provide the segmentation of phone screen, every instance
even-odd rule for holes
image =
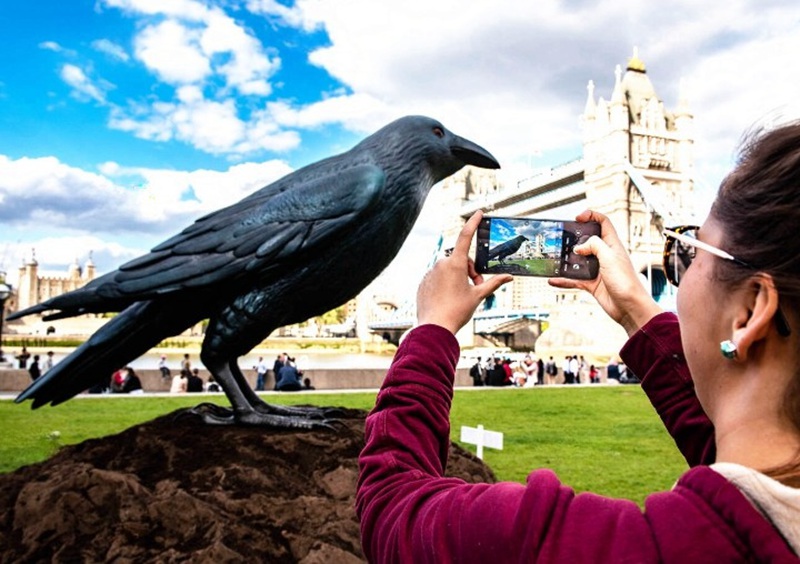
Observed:
[[[531,218],[487,217],[483,218],[478,230],[476,256],[476,268],[478,272],[491,274],[508,273],[514,275],[548,277],[561,277],[590,280],[596,278],[599,270],[599,264],[595,256],[580,256],[573,252],[574,246],[584,242],[592,235],[600,235],[600,224],[595,222],[578,223],[580,222]]]

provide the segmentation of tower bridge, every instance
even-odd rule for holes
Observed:
[[[594,83],[589,80],[587,99],[581,119],[583,135],[583,155],[508,186],[500,186],[492,171],[466,168],[444,182],[444,189],[451,197],[448,209],[453,219],[444,236],[452,240],[468,218],[479,209],[501,216],[544,216],[567,219],[558,209],[580,202],[610,218],[633,262],[654,297],[668,309],[674,308],[674,296],[668,286],[661,266],[664,228],[683,223],[694,223],[693,118],[684,93],[680,92],[676,110],[668,111],[656,92],[635,49],[625,71],[616,66],[614,87],[609,99],[595,98]],[[596,304],[574,291],[552,289],[542,278],[517,277],[513,284],[502,288],[473,319],[473,340],[488,339],[491,343],[531,349],[541,333],[551,351],[560,354],[576,347],[604,349],[614,348],[620,336],[615,327],[605,327],[589,336],[575,330],[575,325],[601,324],[606,315],[598,315]],[[395,340],[413,324],[413,304],[404,304],[387,321],[372,323],[369,330]]]
[[[461,219],[466,220],[479,209],[489,212],[502,209],[504,215],[515,216],[531,215],[557,208],[586,199],[586,189],[584,183],[584,160],[579,158],[520,181],[516,185],[489,193],[480,198],[465,201],[459,212]]]

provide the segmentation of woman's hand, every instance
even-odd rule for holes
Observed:
[[[581,255],[596,255],[600,266],[598,278],[588,281],[563,278],[554,278],[549,280],[550,285],[562,288],[576,288],[585,290],[591,293],[608,315],[622,326],[630,336],[634,333],[662,310],[651,297],[643,284],[640,276],[634,269],[630,259],[609,219],[601,213],[587,210],[577,216],[576,220],[582,222],[595,221],[601,224],[601,237],[593,236],[587,242],[575,247],[575,253]]]
[[[483,215],[479,210],[467,222],[459,235],[452,254],[448,257],[438,261],[422,280],[417,293],[417,319],[419,324],[434,324],[442,326],[454,334],[469,321],[480,303],[504,284],[512,280],[511,274],[497,275],[488,280],[484,280],[483,276],[477,273],[473,262],[468,255],[472,239]]]

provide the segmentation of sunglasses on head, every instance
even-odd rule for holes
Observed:
[[[663,267],[666,278],[673,286],[678,287],[682,278],[694,259],[698,248],[722,259],[731,261],[743,267],[755,270],[755,267],[733,256],[727,252],[697,239],[698,226],[690,225],[685,225],[663,230],[665,241],[663,255]],[[792,333],[782,312],[779,307],[775,317],[778,333],[786,337]]]

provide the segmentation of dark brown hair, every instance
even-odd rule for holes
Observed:
[[[744,141],[737,166],[723,181],[709,215],[721,226],[724,233],[724,248],[738,259],[771,276],[779,293],[781,310],[787,319],[795,338],[800,329],[799,323],[800,287],[800,206],[800,122],[794,122],[769,130],[757,130],[748,135]],[[787,417],[800,433],[800,369],[796,369],[795,376],[788,387],[783,408]],[[716,261],[715,271],[722,281],[734,284],[741,283],[753,274],[753,270],[741,267],[730,261]],[[795,461],[781,467],[768,470],[766,474],[792,487],[800,487],[800,452]]]

